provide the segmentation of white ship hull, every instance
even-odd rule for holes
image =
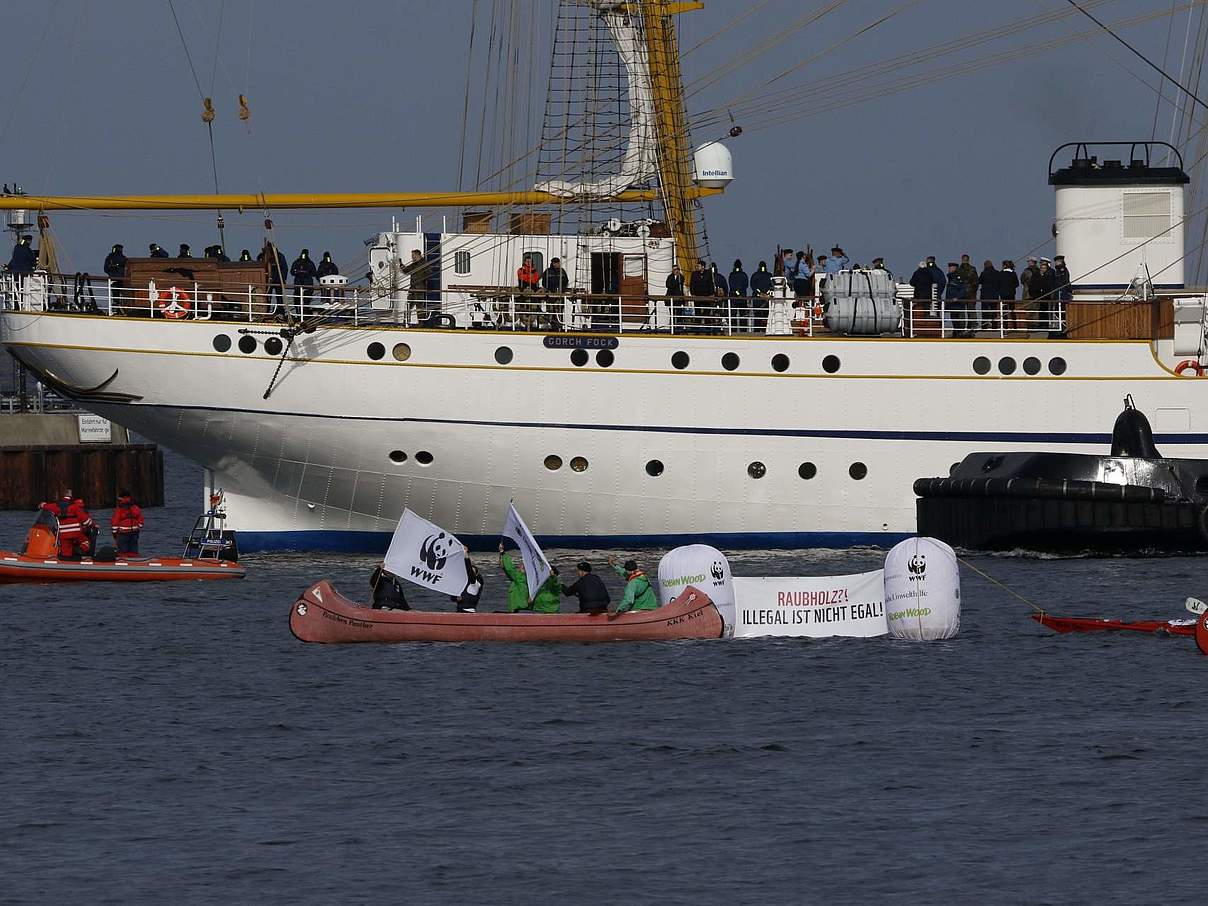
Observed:
[[[612,366],[573,365],[567,348],[547,348],[540,334],[372,327],[326,328],[298,338],[269,399],[262,398],[280,358],[264,354],[262,330],[253,354],[239,351],[242,324],[4,311],[0,338],[21,360],[67,384],[135,397],[129,402],[87,401],[84,405],[202,464],[227,495],[229,526],[239,532],[241,549],[382,550],[404,506],[482,546],[496,541],[508,500],[515,498],[531,528],[547,543],[564,546],[669,545],[689,538],[734,547],[885,545],[915,531],[914,479],[947,474],[952,464],[976,450],[1104,450],[1125,393],[1150,418],[1167,455],[1208,458],[1208,380],[1174,376],[1168,349],[1142,341],[843,339],[750,336],[699,337],[622,333]],[[994,365],[984,377],[973,370],[978,356]],[[683,370],[670,364],[677,351],[691,358]],[[220,334],[233,340],[228,352],[215,351]],[[790,359],[782,373],[770,363],[777,354]],[[405,362],[392,355],[400,342],[410,348]],[[739,356],[736,369],[722,366],[727,352]],[[513,353],[507,365],[495,359],[501,346]],[[1016,365],[1009,377],[999,370],[1003,358]],[[383,345],[379,361],[368,355],[372,343]],[[833,374],[823,364],[831,355],[839,360]]]

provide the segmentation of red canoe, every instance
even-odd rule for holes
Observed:
[[[112,562],[97,562],[87,558],[76,561],[60,560],[56,557],[36,557],[0,550],[0,583],[29,582],[96,581],[121,581],[125,582],[228,579],[245,577],[245,569],[235,562],[206,559],[185,559],[166,557],[119,557]]]
[[[1161,635],[1188,636],[1196,634],[1196,620],[1165,620],[1125,621],[1109,619],[1072,617],[1060,617],[1042,613],[1033,613],[1032,618],[1043,625],[1060,633],[1112,631],[1127,631]]]
[[[668,605],[652,611],[629,612],[612,618],[606,614],[469,613],[377,610],[353,602],[339,594],[327,580],[307,588],[290,610],[290,630],[300,641],[328,643],[440,641],[445,642],[605,642],[721,638],[724,620],[707,594],[690,586]]]

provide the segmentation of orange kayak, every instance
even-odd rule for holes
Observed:
[[[1044,613],[1033,613],[1032,618],[1043,625],[1059,633],[1081,632],[1124,631],[1176,636],[1190,636],[1194,634],[1196,621],[1188,619],[1127,621],[1101,618],[1071,617],[1054,616]]]
[[[291,608],[289,622],[292,633],[301,641],[325,643],[438,641],[443,642],[578,642],[649,641],[720,638],[724,628],[722,617],[708,595],[690,585],[671,603],[652,611],[627,612],[618,616],[599,614],[468,613],[378,610],[356,603],[342,596],[326,579],[306,589]]]
[[[246,570],[237,563],[219,560],[160,557],[117,557],[113,562],[99,562],[86,558],[76,561],[59,560],[56,556],[36,557],[8,551],[0,551],[0,583],[29,582],[96,581],[122,581],[129,582],[152,581],[207,580],[243,578]]]

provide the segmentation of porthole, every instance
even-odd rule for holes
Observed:
[[[400,464],[406,461],[408,457],[404,451],[398,450],[393,450],[388,454],[389,458],[392,462]]]
[[[690,362],[690,357],[686,352],[678,351],[672,355],[671,362],[674,368],[681,370],[687,368]]]
[[[998,363],[998,368],[1001,374],[1006,375],[1011,375],[1016,371],[1017,365],[1016,360],[1012,357],[1007,356],[1000,359]]]
[[[1034,375],[1038,374],[1042,367],[1039,359],[1035,357],[1029,357],[1024,360],[1022,368],[1027,375]]]
[[[831,374],[837,373],[840,369],[841,365],[840,359],[836,356],[832,354],[824,357],[822,364],[823,369],[826,373]]]
[[[418,463],[422,465],[430,465],[434,460],[433,454],[427,451],[420,451],[415,454],[415,458]]]
[[[238,347],[243,354],[250,354],[255,352],[258,344],[254,336],[244,335],[239,339]]]
[[[600,349],[596,355],[596,361],[599,366],[606,368],[611,366],[615,360],[615,355],[612,350],[606,349]]]
[[[763,478],[766,474],[767,470],[765,464],[761,462],[756,461],[749,464],[747,470],[749,476],[753,479],[757,480]]]
[[[799,467],[798,471],[799,477],[805,480],[811,480],[816,477],[818,471],[816,465],[811,462],[804,462]]]
[[[384,345],[378,342],[373,342],[368,345],[366,352],[367,356],[372,360],[377,361],[381,360],[385,354],[385,349]]]
[[[657,477],[664,473],[664,464],[658,460],[651,460],[646,463],[645,469],[647,474],[652,477]]]
[[[268,355],[275,356],[280,355],[283,349],[283,341],[278,337],[269,337],[264,342],[264,350]]]
[[[740,359],[738,355],[732,352],[724,354],[721,361],[724,369],[728,371],[734,371],[739,367]]]
[[[1048,370],[1053,375],[1059,376],[1064,374],[1067,369],[1067,364],[1063,357],[1053,357],[1048,364]]]
[[[495,350],[494,357],[496,362],[501,365],[508,365],[513,359],[513,351],[510,347],[504,346],[500,346]]]
[[[544,463],[545,468],[550,471],[557,471],[563,466],[563,460],[559,455],[552,454],[545,457]]]
[[[393,346],[392,351],[392,355],[395,360],[401,362],[407,362],[411,356],[411,347],[405,343],[398,343]]]
[[[585,472],[589,466],[588,460],[585,457],[577,456],[570,461],[570,466],[571,470],[577,473]]]
[[[778,354],[772,357],[771,363],[774,371],[782,373],[788,369],[790,364],[790,361],[788,356],[784,354]]]
[[[849,474],[852,479],[857,480],[863,480],[866,476],[868,472],[867,466],[861,462],[855,462],[849,468]]]
[[[587,351],[583,349],[576,349],[571,353],[570,360],[575,367],[583,367],[589,362],[589,355]]]
[[[232,345],[231,339],[228,335],[220,334],[215,336],[212,343],[213,347],[217,352],[224,353],[230,350]]]
[[[973,369],[977,375],[984,375],[988,374],[992,366],[991,360],[987,357],[983,356],[978,356],[973,363]]]

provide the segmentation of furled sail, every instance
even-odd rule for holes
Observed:
[[[618,54],[626,70],[630,125],[627,148],[618,173],[591,182],[560,180],[551,180],[537,184],[534,188],[562,198],[595,199],[611,198],[632,187],[650,182],[657,172],[655,141],[655,107],[648,55],[642,33],[640,20],[626,9],[630,4],[607,0],[574,0],[579,4],[596,9],[608,27]]]

